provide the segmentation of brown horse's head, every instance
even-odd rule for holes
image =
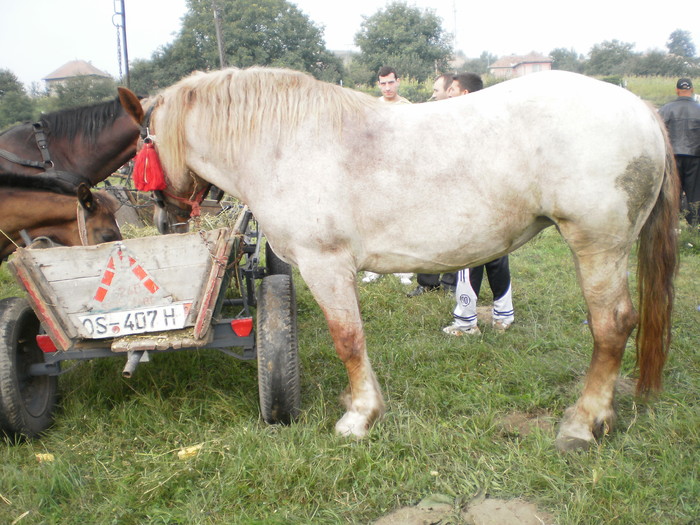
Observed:
[[[77,180],[85,180],[94,185],[108,177],[135,155],[143,113],[140,107],[125,109],[118,97],[110,101],[44,114],[38,122],[21,124],[0,134],[0,149],[10,154],[0,158],[0,173],[47,174],[58,172]]]
[[[36,189],[0,187],[0,229],[3,233],[0,237],[0,260],[4,259],[19,246],[28,242],[27,235],[32,242],[39,238],[44,240],[41,246],[59,245],[70,246],[96,244],[118,240],[122,238],[115,216],[119,205],[115,198],[105,191],[91,191],[87,185],[81,184],[73,195],[69,195]]]

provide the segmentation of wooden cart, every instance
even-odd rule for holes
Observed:
[[[27,293],[27,298],[13,297],[0,301],[0,428],[7,434],[35,437],[52,425],[59,376],[71,369],[65,362],[78,364],[85,360],[112,356],[125,358],[122,376],[130,378],[139,364],[148,361],[151,353],[213,348],[240,359],[257,359],[261,416],[269,423],[290,423],[300,408],[299,367],[296,331],[296,305],[291,269],[265,244],[266,266],[260,264],[262,236],[250,211],[244,207],[234,228],[131,239],[87,247],[58,247],[47,249],[19,249],[7,264]],[[224,302],[241,310],[235,317],[221,318]],[[238,298],[225,300],[225,291],[231,283],[238,288]],[[255,308],[255,330],[251,308]]]

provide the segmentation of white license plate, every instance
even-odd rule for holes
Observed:
[[[95,339],[117,337],[133,334],[171,330],[184,328],[188,312],[192,303],[188,302],[185,303],[175,303],[168,305],[147,307],[134,309],[78,316],[82,327],[82,337]]]

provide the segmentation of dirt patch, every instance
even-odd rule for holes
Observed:
[[[479,321],[485,325],[491,325],[493,316],[493,308],[491,304],[487,306],[477,306],[477,317]]]
[[[509,437],[524,437],[531,434],[535,428],[547,433],[552,433],[555,428],[555,424],[554,420],[548,413],[536,414],[530,414],[522,412],[512,412],[499,419],[497,424],[502,434]]]
[[[547,513],[539,510],[535,505],[518,499],[508,500],[486,498],[481,501],[470,505],[461,515],[462,523],[466,525],[554,525],[554,518]]]
[[[555,525],[554,518],[549,514],[538,509],[535,505],[518,499],[508,500],[496,499],[485,497],[478,497],[465,505],[456,504],[454,500],[444,495],[434,495],[427,498],[414,507],[403,507],[376,521],[373,525]]]

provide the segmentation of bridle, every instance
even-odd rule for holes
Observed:
[[[189,198],[179,196],[165,190],[157,190],[153,191],[155,203],[158,207],[175,215],[182,215],[183,209],[166,201],[166,197],[184,204],[190,207],[190,218],[198,218],[201,214],[201,205],[212,184],[205,184],[203,188],[196,192],[196,183],[195,190]],[[153,112],[162,102],[162,96],[149,107],[145,114],[141,128],[140,136],[144,143],[149,142],[156,144],[156,135],[151,134],[150,125]]]
[[[42,122],[36,122],[32,124],[35,140],[42,157],[42,161],[23,159],[11,152],[0,148],[0,156],[12,163],[27,167],[39,169],[44,171],[46,175],[52,176],[77,188],[79,184],[84,183],[91,187],[93,186],[92,182],[85,176],[72,172],[56,170],[50,154],[47,139]]]

